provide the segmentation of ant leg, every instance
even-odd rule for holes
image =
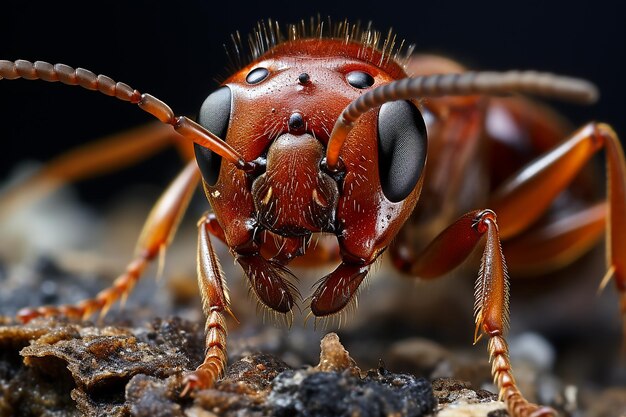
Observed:
[[[534,417],[556,415],[553,410],[530,403],[523,397],[514,380],[505,336],[509,323],[509,281],[506,264],[502,253],[495,213],[491,210],[471,211],[461,217],[437,236],[420,254],[410,260],[400,251],[392,250],[392,258],[396,266],[404,272],[423,278],[436,278],[442,276],[462,263],[486,235],[486,239],[479,276],[476,285],[474,314],[476,323],[474,339],[475,344],[484,334],[490,338],[488,348],[494,381],[498,386],[500,398],[504,400],[511,415],[515,417]]]
[[[576,212],[562,216],[541,226],[535,226],[521,234],[503,242],[503,248],[509,269],[517,274],[530,274],[545,273],[562,268],[589,251],[595,245],[605,232],[607,219],[607,202],[600,202]]]
[[[67,152],[45,164],[41,169],[25,180],[5,191],[0,197],[0,219],[4,218],[9,214],[23,205],[41,198],[54,191],[63,184],[86,179],[124,168],[149,157],[175,142],[174,138],[179,134],[171,131],[169,127],[158,122],[154,122],[125,132],[109,136],[89,143]]]
[[[198,283],[201,294],[203,311],[207,318],[205,326],[206,337],[205,342],[206,348],[204,362],[194,371],[185,376],[185,386],[180,396],[185,396],[193,390],[212,387],[217,379],[222,376],[227,363],[226,346],[227,331],[226,327],[225,312],[236,320],[229,307],[230,303],[223,273],[217,256],[212,246],[210,238],[211,226],[210,214],[206,214],[198,223],[198,250],[197,254],[198,272]]]
[[[621,293],[621,314],[626,317],[626,161],[619,139],[611,127],[605,124],[590,123],[579,130],[561,144],[529,164],[497,190],[488,205],[498,213],[500,220],[500,234],[505,240],[518,235],[542,215],[555,198],[572,180],[596,152],[604,149],[606,153],[608,188],[606,223],[607,269],[606,278],[614,277],[618,289]]]
[[[196,188],[200,175],[195,161],[191,161],[161,196],[150,213],[145,223],[137,244],[136,256],[128,265],[125,272],[118,276],[111,287],[105,289],[98,293],[95,298],[84,300],[74,305],[50,306],[44,306],[36,308],[26,308],[17,313],[20,321],[27,322],[36,317],[59,315],[82,318],[86,318],[97,311],[101,311],[101,316],[104,316],[112,304],[120,298],[125,299],[132,289],[150,262],[158,255],[163,255],[164,251],[171,241],[181,219]]]

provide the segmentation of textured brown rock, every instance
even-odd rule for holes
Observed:
[[[50,364],[60,360],[71,374],[78,387],[86,391],[110,390],[110,387],[124,386],[132,376],[140,373],[164,378],[174,374],[180,374],[184,369],[189,367],[189,360],[183,353],[186,342],[181,340],[167,342],[148,337],[153,333],[148,332],[137,336],[131,333],[131,329],[108,327],[101,328],[93,327],[81,327],[77,325],[61,325],[61,327],[53,327],[53,331],[35,340],[20,352],[26,365],[51,373]],[[42,324],[46,326],[57,326],[49,321]],[[172,322],[172,325],[180,326],[180,322]]]
[[[148,376],[143,374],[138,374],[131,379],[126,386],[125,391],[126,405],[130,414],[137,417],[180,417],[184,416],[183,410],[181,405],[175,402],[180,399],[176,396],[180,382],[180,378],[169,378],[164,381],[152,376]]]
[[[0,357],[8,358],[7,362],[2,362],[7,369],[0,377],[0,386],[4,392],[0,399],[0,410],[7,410],[5,414],[10,415],[19,411],[34,410],[41,405],[45,409],[61,409],[71,414],[78,410],[82,415],[126,415],[133,404],[127,397],[125,389],[134,375],[146,375],[162,380],[174,375],[177,379],[170,387],[179,387],[181,373],[190,367],[190,361],[198,357],[198,349],[193,349],[185,335],[199,333],[197,328],[179,320],[156,321],[148,328],[96,327],[87,323],[69,323],[52,319],[38,319],[26,326],[18,325],[0,327]],[[47,403],[41,404],[41,398],[46,399]]]
[[[156,320],[149,325],[136,327],[110,326],[99,327],[87,322],[70,322],[53,319],[37,319],[27,325],[12,324],[0,327],[0,416],[28,415],[173,417],[192,416],[287,416],[293,410],[306,411],[308,416],[343,415],[382,416],[390,415],[418,417],[431,411],[435,404],[430,385],[426,380],[407,375],[390,373],[382,369],[371,371],[362,377],[359,368],[333,332],[322,339],[319,365],[294,370],[274,355],[259,353],[249,354],[231,363],[225,375],[213,388],[193,393],[192,398],[180,398],[182,376],[202,359],[203,329],[199,326],[179,319]],[[337,401],[327,403],[329,396],[337,396]]]

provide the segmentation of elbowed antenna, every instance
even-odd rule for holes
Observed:
[[[374,108],[391,101],[428,97],[477,95],[504,95],[516,93],[533,95],[587,104],[595,102],[599,94],[596,86],[586,80],[533,71],[509,71],[507,72],[467,72],[459,74],[429,75],[403,79],[375,88],[356,99],[345,108],[335,124],[329,140],[326,155],[327,167],[331,170],[338,170],[339,157],[343,144],[354,123],[361,115]]]
[[[254,169],[254,163],[246,162],[239,153],[223,140],[192,120],[184,116],[176,116],[171,108],[160,100],[148,94],[143,94],[123,83],[115,81],[105,75],[96,75],[91,71],[81,68],[75,69],[63,64],[57,64],[53,65],[42,61],[31,62],[24,60],[9,61],[0,59],[0,80],[4,78],[11,80],[21,78],[32,80],[40,79],[45,81],[54,82],[60,81],[65,84],[78,86],[136,104],[143,110],[151,114],[164,123],[172,125],[178,133],[203,147],[207,148],[234,164],[240,169],[248,171]]]

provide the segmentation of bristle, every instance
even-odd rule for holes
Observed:
[[[361,290],[360,288],[354,296],[353,296],[345,307],[339,311],[330,315],[318,317],[314,315],[314,329],[316,330],[320,328],[325,331],[332,330],[339,330],[354,317],[358,308],[358,297]],[[306,320],[308,320],[311,314],[308,314]]]
[[[510,327],[510,279],[507,265],[503,257],[504,278],[504,282],[505,286],[504,290],[505,292],[504,303],[505,305],[503,323],[504,321],[504,331],[506,332]],[[502,252],[502,249],[499,250]]]
[[[234,72],[253,62],[276,46],[286,41],[314,38],[336,39],[343,40],[346,44],[354,42],[361,44],[357,58],[378,66],[388,64],[390,60],[404,68],[408,62],[408,58],[413,49],[411,45],[404,51],[405,40],[400,41],[399,46],[395,35],[391,28],[384,38],[381,32],[374,30],[371,21],[363,28],[359,22],[351,23],[346,19],[335,22],[329,16],[324,20],[319,16],[308,19],[309,21],[302,20],[295,24],[288,24],[282,29],[278,22],[272,19],[259,21],[254,29],[248,36],[248,46],[246,51],[239,32],[231,36],[229,45],[224,45],[231,66],[230,70]],[[376,51],[381,53],[379,58],[373,63]],[[282,35],[284,30],[286,36]]]
[[[486,298],[485,291],[484,273],[485,265],[485,255],[483,254],[481,261],[477,281],[476,279],[475,286],[474,299],[475,299],[473,312],[475,319],[478,317],[480,311],[484,308],[485,298]]]
[[[272,326],[279,327],[285,327],[289,329],[292,327],[294,319],[294,314],[293,310],[286,313],[278,312],[270,308],[261,302],[258,297],[255,296],[253,291],[249,291],[248,294],[249,299],[256,302],[256,307],[255,309],[257,317],[261,316],[261,320],[264,325],[269,321]]]

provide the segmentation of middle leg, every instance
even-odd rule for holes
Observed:
[[[199,180],[199,173],[195,161],[191,161],[177,177],[159,199],[150,213],[145,223],[137,244],[136,254],[123,273],[117,277],[112,286],[101,291],[93,298],[84,300],[75,305],[47,306],[32,308],[25,308],[18,312],[19,319],[23,322],[27,322],[37,317],[44,316],[64,315],[69,317],[86,318],[99,311],[103,317],[114,302],[120,299],[124,300],[132,290],[139,279],[152,260],[159,256],[163,256],[165,250],[171,241],[177,229],[179,223],[187,208]]]

